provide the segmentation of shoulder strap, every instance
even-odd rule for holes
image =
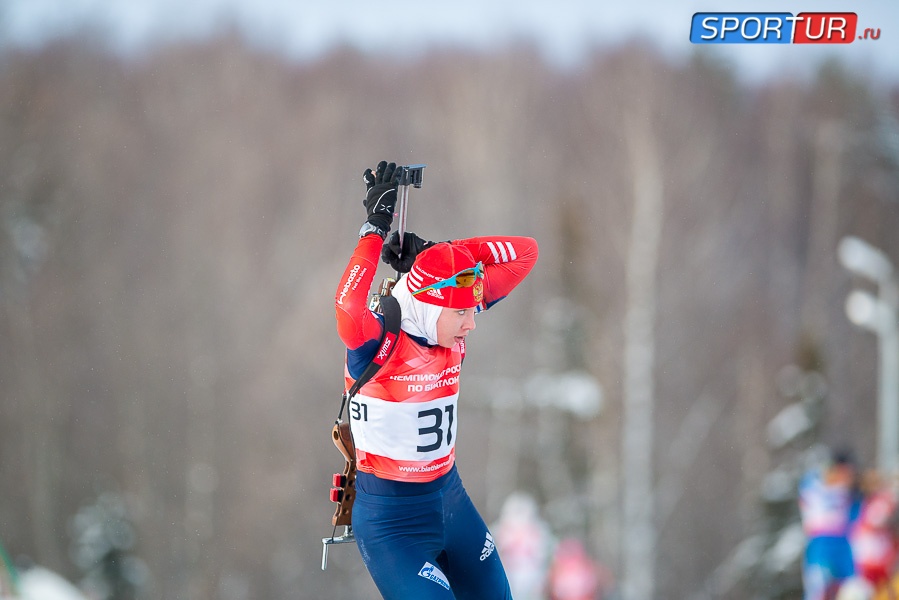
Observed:
[[[338,420],[342,417],[342,413],[346,402],[354,396],[376,373],[387,360],[395,349],[401,322],[401,310],[398,302],[393,296],[381,296],[380,301],[381,311],[384,317],[384,330],[382,334],[377,352],[364,371],[356,380],[349,390],[344,393]]]

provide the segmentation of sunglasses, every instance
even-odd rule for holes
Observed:
[[[472,287],[478,278],[483,278],[484,274],[483,262],[479,262],[475,267],[463,270],[452,276],[445,279],[423,287],[417,290],[412,292],[413,296],[426,292],[433,289],[438,289],[447,287],[466,288]]]

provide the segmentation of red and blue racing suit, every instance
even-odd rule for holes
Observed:
[[[511,599],[508,581],[486,525],[469,498],[454,467],[459,379],[465,343],[449,348],[428,345],[427,341],[401,331],[394,352],[373,378],[361,388],[348,407],[357,457],[357,495],[353,512],[353,526],[362,558],[385,599]],[[347,349],[345,376],[348,389],[374,356],[384,327],[382,317],[368,309],[368,296],[377,268],[382,239],[374,234],[361,238],[344,273],[335,298],[338,332]],[[505,297],[530,271],[539,255],[535,240],[524,237],[479,237],[452,241],[466,247],[485,268],[483,301],[478,310],[486,310]]]

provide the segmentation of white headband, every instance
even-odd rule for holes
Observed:
[[[401,308],[402,316],[401,329],[411,335],[426,339],[429,345],[437,345],[437,321],[442,311],[442,307],[420,301],[409,292],[406,280],[407,274],[404,274],[393,288],[392,296],[396,298]]]

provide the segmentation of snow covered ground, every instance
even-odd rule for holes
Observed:
[[[20,591],[20,596],[14,600],[88,600],[85,596],[73,585],[57,574],[47,569],[40,567],[34,567],[20,574],[18,580]],[[7,600],[4,596],[3,600]]]

